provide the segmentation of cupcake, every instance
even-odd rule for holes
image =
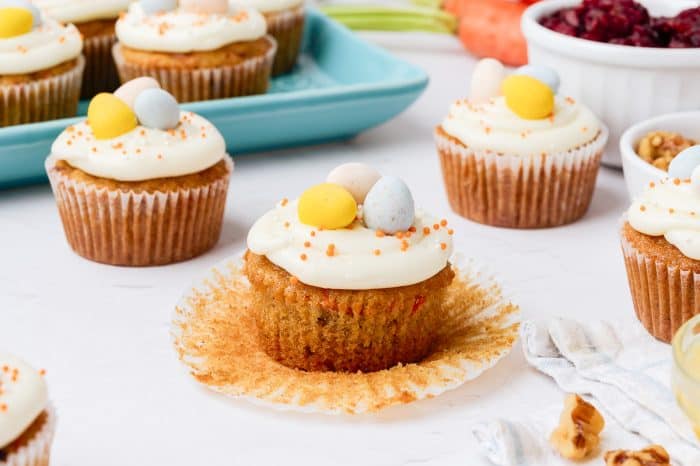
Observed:
[[[669,165],[669,178],[649,185],[641,196],[635,200],[628,211],[621,232],[622,249],[625,261],[630,289],[637,317],[649,332],[660,341],[669,342],[682,324],[700,312],[700,277],[700,167],[700,146],[693,146],[680,153]]]
[[[55,141],[45,165],[55,197],[68,242],[75,252],[90,260],[113,265],[134,266],[160,265],[185,260],[204,253],[215,245],[220,235],[232,163],[226,152],[224,139],[212,124],[203,118],[190,112],[182,112],[173,96],[160,88],[152,78],[141,78],[125,84],[113,94],[103,93],[97,95],[89,105],[87,119],[68,127]]]
[[[144,1],[132,4],[128,12],[117,22],[116,30],[119,41],[112,50],[122,82],[141,76],[150,76],[158,80],[162,86],[182,102],[216,99],[265,93],[268,87],[271,69],[277,46],[275,40],[266,34],[265,18],[254,9],[244,7],[231,12],[226,0],[200,2],[181,0],[178,7],[168,10],[159,9]]]
[[[229,0],[233,9],[237,6],[251,7],[261,12],[266,19],[268,32],[277,42],[278,47],[273,66],[272,75],[276,76],[292,71],[300,53],[303,34],[305,14],[304,9],[304,0]]]
[[[244,271],[251,285],[251,301],[254,311],[260,346],[270,356],[285,366],[310,371],[377,371],[402,363],[418,362],[430,352],[443,317],[442,306],[447,289],[455,275],[448,260],[452,250],[451,232],[445,220],[440,221],[415,208],[409,188],[399,179],[389,176],[381,177],[371,168],[358,164],[349,164],[337,168],[329,175],[328,182],[310,188],[294,201],[284,200],[255,223],[248,235]]]
[[[132,0],[33,0],[34,4],[52,18],[64,24],[72,23],[76,26],[83,38],[84,44],[83,52],[86,62],[81,93],[81,98],[89,99],[101,91],[112,92],[119,86],[119,80],[111,53],[111,49],[116,41],[115,28],[115,23],[120,14],[128,8]]]
[[[0,466],[48,466],[55,427],[55,415],[49,403],[47,386],[42,372],[37,371],[20,359],[5,353],[0,353]]]
[[[72,116],[77,112],[84,61],[81,55],[82,41],[78,31],[73,25],[63,26],[53,19],[47,18],[28,2],[19,0],[0,4],[0,127],[48,120]]]
[[[609,132],[589,109],[571,98],[556,96],[560,79],[552,69],[529,65],[504,78],[504,67],[494,59],[485,59],[477,64],[472,78],[470,98],[454,102],[443,124],[436,128],[435,135],[449,202],[454,211],[470,220],[489,225],[514,228],[534,228],[553,227],[573,222],[585,214],[591,202],[601,158]]]

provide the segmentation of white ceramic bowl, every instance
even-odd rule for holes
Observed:
[[[626,128],[638,121],[657,115],[700,108],[700,49],[645,48],[601,43],[568,36],[549,30],[538,23],[539,19],[560,9],[578,5],[581,0],[546,0],[534,4],[525,11],[522,20],[522,29],[527,41],[530,63],[546,65],[558,71],[561,78],[561,93],[577,98],[592,109],[596,115],[604,121],[611,131],[609,147],[602,161],[609,165],[620,166],[620,156],[614,144]],[[683,9],[698,6],[698,2],[689,0],[641,0],[653,15],[674,15]]]
[[[636,124],[623,133],[619,143],[619,148],[621,155],[625,181],[631,200],[640,195],[649,183],[667,177],[667,173],[642,160],[636,153],[636,147],[639,141],[645,134],[656,130],[673,131],[700,142],[700,111],[693,111],[668,114],[646,120]]]

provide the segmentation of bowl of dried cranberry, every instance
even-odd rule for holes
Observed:
[[[522,20],[522,29],[528,45],[529,63],[547,65],[557,70],[561,78],[561,93],[581,100],[605,122],[611,131],[610,139],[613,143],[618,140],[626,128],[641,120],[666,113],[700,109],[700,7],[698,1],[672,0],[647,0],[640,3],[633,0],[548,0],[536,3],[525,11]],[[603,160],[608,165],[621,166],[620,150],[611,143]]]

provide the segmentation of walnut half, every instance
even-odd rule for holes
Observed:
[[[627,451],[623,450],[609,451],[605,455],[606,466],[670,466],[670,457],[666,450],[661,445],[652,445],[640,451]]]
[[[695,141],[689,139],[678,133],[663,131],[654,131],[645,135],[639,142],[637,148],[637,153],[642,159],[660,169],[667,171],[671,162],[680,152],[689,147],[695,145]]]
[[[554,448],[564,457],[571,460],[582,460],[595,451],[600,443],[600,435],[605,425],[604,419],[594,406],[584,400],[578,395],[573,394],[566,397],[564,409],[560,418],[560,424],[551,434],[550,441]]]

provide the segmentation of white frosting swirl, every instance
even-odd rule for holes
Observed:
[[[277,12],[297,7],[303,4],[305,0],[229,0],[229,3],[233,9],[240,6],[253,8],[264,13]]]
[[[280,204],[257,221],[250,230],[247,240],[248,246],[253,253],[266,256],[271,262],[282,268],[305,284],[330,289],[360,290],[389,288],[412,285],[432,277],[445,267],[452,252],[452,240],[450,230],[422,211],[417,211],[414,226],[416,230],[410,237],[378,236],[376,232],[365,227],[362,222],[356,220],[350,228],[334,230],[322,230],[300,223],[297,212],[298,201]],[[333,245],[333,255],[328,254],[329,245]],[[427,235],[423,232],[424,228],[430,229]]]
[[[196,51],[212,51],[233,43],[256,40],[266,35],[266,21],[260,12],[250,8],[242,8],[227,15],[190,13],[180,9],[152,16],[146,15],[139,3],[133,3],[129,9],[128,13],[117,21],[116,31],[119,41],[128,47],[140,50],[175,53],[186,53]]]
[[[126,11],[132,0],[33,0],[33,3],[42,10],[49,16],[61,22],[68,23],[79,23],[103,19],[116,19],[122,11]]]
[[[24,433],[46,408],[48,403],[48,390],[44,378],[34,369],[25,362],[11,355],[4,353],[0,353],[0,449],[6,447]]]
[[[442,123],[443,130],[463,143],[470,148],[479,151],[489,150],[494,152],[515,155],[539,155],[543,153],[556,153],[569,151],[594,139],[601,128],[600,122],[588,108],[571,99],[555,98],[553,117],[539,120],[529,120],[519,117],[508,108],[503,97],[496,97],[488,102],[477,104],[464,100],[458,101],[452,105],[448,116]]]
[[[57,21],[44,16],[42,24],[26,34],[6,39],[0,39],[0,75],[9,75],[26,74],[44,70],[68,61],[75,59],[80,55],[82,48],[82,39],[79,32],[73,25],[63,26]]]
[[[179,126],[173,130],[166,131],[140,126],[127,133],[112,139],[102,140],[95,139],[92,130],[84,121],[68,128],[53,143],[51,155],[56,159],[64,160],[74,167],[94,176],[122,181],[141,181],[169,177],[181,176],[200,172],[216,164],[226,156],[225,141],[217,129],[205,119],[190,112],[182,112]]]

